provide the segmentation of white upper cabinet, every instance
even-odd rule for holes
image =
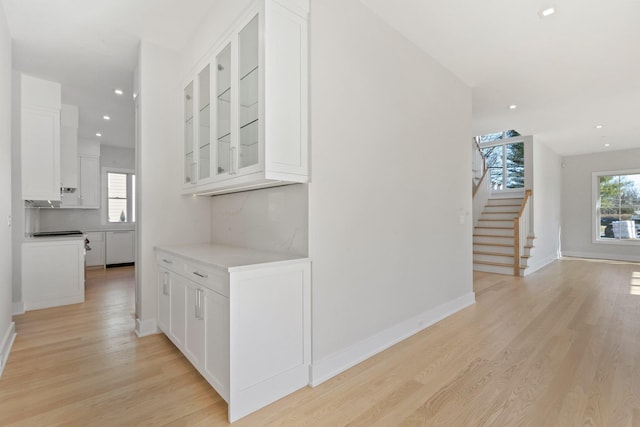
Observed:
[[[79,111],[77,106],[71,105],[63,104],[61,110],[61,137],[60,141],[61,163],[61,187],[64,189],[62,193],[70,191],[67,189],[76,189],[78,186],[78,135]]]
[[[308,1],[260,0],[226,32],[226,36],[212,47],[210,57],[194,68],[195,72],[184,84],[184,192],[191,194],[213,195],[294,183],[308,182],[308,68],[307,39]]]
[[[46,200],[61,201],[60,134],[61,88],[60,84],[22,75],[21,80],[21,160],[22,200]]]

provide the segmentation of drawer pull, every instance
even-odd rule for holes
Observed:
[[[167,259],[165,259],[161,260],[165,263],[170,264],[174,263],[172,261]]]
[[[199,277],[204,278],[208,278],[208,275],[200,273],[196,271],[194,271],[193,274]]]

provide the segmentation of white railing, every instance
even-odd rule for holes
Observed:
[[[521,255],[523,255],[530,233],[530,210],[529,203],[532,193],[532,189],[527,189],[517,216],[514,220],[514,276],[520,276],[521,264]]]
[[[474,185],[474,189],[477,184],[484,174],[486,167],[486,162],[482,153],[480,147],[478,143],[474,138],[472,141],[472,176]]]
[[[487,171],[485,160],[478,144],[474,139],[472,144],[473,154],[473,191],[472,195],[473,217],[473,226],[476,227],[481,214],[490,197],[491,191],[491,186]]]

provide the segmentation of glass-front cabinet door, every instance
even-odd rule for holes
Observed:
[[[198,75],[198,137],[198,180],[202,181],[211,177],[211,128],[210,124],[211,120],[210,95],[210,67],[208,64]]]
[[[239,171],[259,164],[259,68],[259,18],[257,14],[238,34],[238,88],[239,92],[238,107],[238,116],[239,133],[237,163]]]
[[[216,164],[214,170],[215,175],[224,175],[229,174],[232,170],[231,127],[231,103],[232,99],[231,74],[231,45],[227,44],[215,58],[216,76],[215,84],[216,102],[215,127],[216,143]]]
[[[194,126],[195,128],[194,117],[193,82],[190,82],[184,90],[184,147],[185,151],[184,156],[184,182],[186,185],[190,185],[194,183],[196,164],[196,158],[194,154]]]

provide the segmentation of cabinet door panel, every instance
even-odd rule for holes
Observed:
[[[170,278],[170,274],[167,270],[160,268],[158,272],[158,325],[159,329],[166,333],[169,333],[170,317],[170,285],[171,287]]]
[[[229,401],[229,299],[215,292],[205,289],[204,296],[205,320],[205,332],[204,375],[208,381],[227,402]]]
[[[231,99],[233,89],[231,86],[231,45],[227,44],[217,56],[215,60],[216,68],[216,79],[215,83],[216,103],[216,116],[215,130],[216,140],[216,165],[214,169],[214,174],[218,177],[228,175],[231,170]]]
[[[100,207],[99,198],[99,172],[100,168],[99,157],[95,156],[80,156],[79,162],[80,174],[80,206],[84,208],[91,208],[96,209]]]
[[[259,16],[257,15],[238,33],[239,81],[239,102],[238,109],[240,130],[239,134],[238,153],[237,163],[238,167],[238,173],[245,173],[244,169],[257,165],[259,161],[258,151],[259,137],[259,39]]]
[[[195,184],[196,182],[195,168],[196,164],[196,158],[194,155],[194,130],[195,124],[193,111],[194,109],[194,98],[193,82],[190,82],[184,90],[184,157],[185,161],[184,166],[184,183],[188,185]]]
[[[172,275],[170,291],[170,336],[179,349],[184,350],[185,333],[186,323],[186,284],[185,279],[177,275]]]
[[[22,108],[21,128],[22,138],[21,152],[22,178],[22,200],[60,200],[60,115],[59,111],[52,111],[29,108]]]
[[[202,363],[204,332],[204,312],[203,308],[204,304],[203,290],[189,283],[186,288],[186,328],[185,345],[186,355],[196,367],[200,367]]]

